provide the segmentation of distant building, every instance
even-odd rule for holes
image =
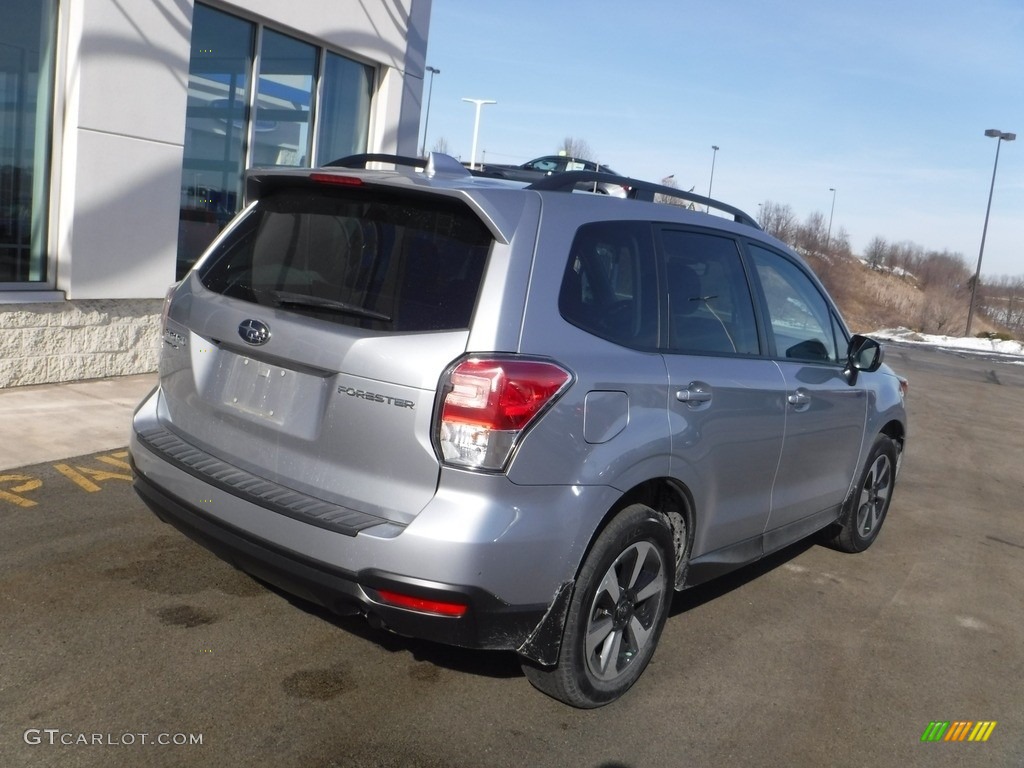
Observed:
[[[431,0],[237,0],[0,0],[0,303],[0,387],[154,371],[159,342],[158,317],[165,292],[239,208],[244,170],[253,166],[312,166],[361,151],[416,154]]]

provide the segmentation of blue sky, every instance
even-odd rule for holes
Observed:
[[[673,174],[679,186],[724,200],[756,216],[759,202],[789,205],[801,221],[816,210],[828,217],[836,188],[833,230],[845,229],[857,253],[876,235],[892,242],[911,241],[927,249],[960,252],[971,267],[976,265],[997,142],[1002,144],[982,272],[987,276],[1024,275],[1024,2],[1020,0],[772,0],[638,0],[634,2],[531,0],[500,2],[433,0],[427,63],[441,70],[434,78],[427,137],[428,149],[443,136],[451,153],[470,160],[474,110],[462,97],[497,100],[482,109],[478,154],[491,162],[516,163],[556,151],[567,135],[586,140],[599,161],[626,175],[655,180]],[[1016,142],[999,142],[983,135],[988,127],[1019,134]]]

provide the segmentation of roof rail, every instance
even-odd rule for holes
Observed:
[[[376,162],[423,169],[428,177],[438,175],[455,176],[459,177],[472,175],[457,159],[443,153],[431,152],[427,158],[420,158],[382,153],[359,154],[337,159],[328,163],[324,167],[366,168],[369,163]]]
[[[711,198],[659,184],[603,172],[583,170],[554,173],[529,185],[527,189],[542,191],[573,191],[576,185],[583,182],[595,182],[621,185],[628,188],[628,197],[639,200],[654,201],[656,193],[709,207],[732,215],[735,221],[760,229],[759,223],[742,210]]]

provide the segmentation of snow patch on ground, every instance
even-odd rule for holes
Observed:
[[[1018,341],[1007,341],[996,339],[922,334],[906,328],[876,330],[868,335],[879,340],[890,340],[895,342],[928,345],[977,353],[1001,355],[1024,358],[1024,344]],[[1010,361],[1024,364],[1024,359],[1020,361]]]

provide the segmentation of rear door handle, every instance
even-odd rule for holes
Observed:
[[[696,404],[707,403],[712,400],[712,392],[709,386],[700,382],[691,382],[686,389],[677,391],[675,396],[678,401],[690,404]]]

